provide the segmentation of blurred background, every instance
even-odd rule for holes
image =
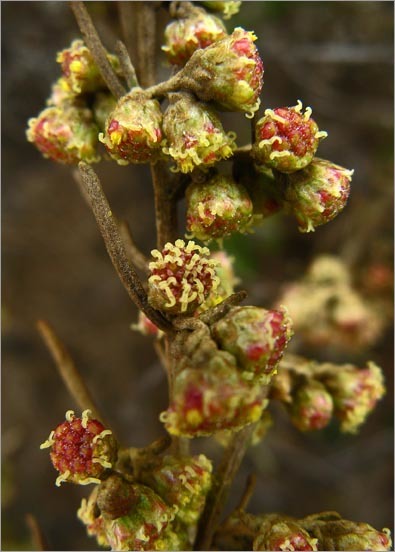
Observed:
[[[337,510],[347,519],[367,522],[377,528],[392,527],[393,513],[393,338],[392,313],[393,219],[393,2],[244,2],[238,15],[226,22],[229,32],[237,25],[256,32],[258,47],[266,69],[261,108],[295,105],[298,99],[312,107],[314,120],[330,135],[320,146],[319,155],[355,171],[349,203],[339,218],[309,234],[299,234],[295,220],[278,214],[270,219],[252,235],[225,240],[225,247],[236,259],[236,271],[249,295],[248,303],[270,308],[281,296],[286,285],[302,278],[313,259],[322,252],[352,258],[354,287],[382,312],[382,328],[376,339],[357,348],[337,348],[336,343],[318,347],[297,336],[293,350],[308,357],[363,366],[366,360],[373,360],[384,369],[388,392],[356,436],[341,435],[335,422],[322,432],[302,434],[292,427],[281,408],[273,409],[275,424],[262,444],[250,449],[235,483],[228,509],[235,506],[243,490],[247,474],[254,470],[259,480],[249,509],[253,512],[281,512],[299,517],[324,510]],[[27,2],[2,2],[2,147],[2,514],[2,550],[33,549],[24,516],[29,512],[36,516],[53,550],[96,550],[95,540],[88,538],[75,512],[88,489],[67,484],[58,489],[48,453],[38,450],[52,428],[62,421],[66,410],[77,407],[64,387],[34,325],[38,317],[48,320],[69,348],[100,407],[124,442],[143,447],[164,433],[157,416],[166,406],[167,384],[150,339],[130,330],[138,315],[113,270],[93,218],[78,191],[69,168],[44,159],[24,137],[28,119],[44,108],[52,83],[61,75],[55,54],[80,35],[67,2]],[[142,166],[118,167],[114,162],[102,162],[97,168],[114,213],[130,222],[137,243],[146,254],[155,246],[153,197],[148,170]],[[116,2],[89,2],[89,9],[110,52],[120,31]],[[224,127],[237,131],[239,145],[249,142],[249,122],[240,114],[223,115]],[[159,49],[168,14],[162,9],[158,41],[158,79],[164,79],[169,73]],[[193,448],[219,459],[221,446],[207,439],[198,439]],[[180,236],[185,231],[180,216]]]

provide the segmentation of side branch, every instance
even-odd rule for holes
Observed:
[[[107,251],[119,277],[130,297],[136,305],[157,327],[166,332],[172,331],[172,325],[161,313],[153,308],[148,302],[147,295],[135,270],[129,260],[127,256],[118,226],[115,221],[106,197],[101,186],[99,179],[94,170],[87,163],[79,162],[79,169],[82,181],[80,185],[82,194],[87,200],[92,210],[97,222],[106,246]]]
[[[167,242],[174,242],[177,236],[177,204],[173,194],[172,182],[167,173],[165,163],[159,161],[155,164],[151,164],[151,172],[154,191],[155,214],[157,235],[157,246],[160,251]]]
[[[43,320],[38,320],[36,326],[42,338],[54,360],[58,371],[65,385],[81,410],[89,409],[94,417],[103,422],[105,421],[99,412],[83,379],[75,365],[68,351],[49,324]]]
[[[126,92],[115,73],[107,57],[107,53],[101,41],[90,16],[83,2],[78,0],[70,0],[70,5],[82,34],[85,42],[91,53],[99,69],[104,80],[112,94],[118,99],[123,96]]]

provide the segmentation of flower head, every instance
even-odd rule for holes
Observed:
[[[310,118],[311,108],[307,108],[304,115],[301,111],[303,106],[299,100],[297,106],[272,109],[266,109],[265,114],[256,124],[256,141],[253,148],[254,156],[256,161],[281,172],[292,173],[305,167],[312,161],[318,147],[320,140],[326,137],[327,133],[319,130],[314,120]]]
[[[301,232],[309,232],[315,230],[315,227],[322,225],[334,219],[345,207],[350,191],[350,183],[353,172],[323,159],[315,158],[307,167],[295,173],[289,174],[289,184],[285,192],[285,197],[288,202],[290,210],[296,218]]]
[[[122,97],[107,119],[104,133],[99,134],[99,139],[105,146],[111,157],[121,165],[126,165],[130,163],[143,163],[154,162],[159,158],[162,138],[162,115],[158,101],[153,99],[147,99],[142,91],[134,89],[133,92]]]
[[[240,368],[247,379],[259,378],[266,383],[274,373],[286,347],[292,335],[292,323],[284,306],[278,310],[269,310],[251,306],[233,307],[227,315],[212,326],[212,334],[221,347],[236,357]]]
[[[112,467],[117,455],[117,445],[111,431],[105,428],[98,420],[92,419],[89,409],[82,412],[82,418],[76,418],[73,411],[67,411],[66,416],[66,421],[58,425],[48,438],[39,448],[51,448],[50,456],[54,467],[60,472],[55,484],[59,486],[64,480],[79,484],[101,483],[100,477],[104,474],[105,470]]]
[[[86,108],[70,105],[64,108],[52,106],[45,109],[35,118],[31,118],[28,122],[28,128],[26,133],[28,141],[34,143],[37,148],[45,157],[61,163],[70,164],[77,164],[80,160],[90,163],[100,160],[96,152],[98,130],[93,121],[92,112]]]
[[[308,431],[321,429],[327,426],[331,419],[333,411],[333,401],[332,397],[322,384],[314,381],[310,381],[305,384],[297,388],[292,397],[292,401],[289,408],[290,412],[290,418],[294,426],[303,431]]]
[[[69,48],[65,49],[58,53],[57,58],[57,62],[61,64],[63,74],[70,88],[74,93],[79,94],[89,92],[93,92],[106,87],[99,70],[89,50],[85,45],[82,40],[74,40]],[[107,57],[114,69],[119,70],[119,61],[117,57],[107,53]]]
[[[148,297],[152,306],[160,310],[164,310],[172,314],[189,313],[193,312],[199,305],[203,303],[210,293],[218,287],[219,279],[216,273],[217,262],[209,258],[210,252],[208,248],[199,246],[192,241],[186,243],[182,240],[177,240],[175,244],[167,243],[162,251],[154,250],[150,253],[156,260],[149,264],[151,275],[148,280]]]
[[[234,133],[225,133],[221,123],[214,111],[202,102],[198,102],[189,94],[184,93],[180,94],[172,94],[170,103],[164,115],[163,128],[166,139],[163,148],[163,153],[170,156],[175,160],[177,169],[184,173],[190,172],[196,167],[205,167],[210,166],[221,160],[232,156],[236,146],[234,141],[235,137]]]
[[[183,65],[190,58],[194,51],[200,48],[205,48],[218,40],[223,38],[227,35],[226,30],[221,20],[214,16],[207,14],[205,10],[195,7],[187,11],[185,17],[181,17],[168,25],[165,30],[165,44],[162,48],[169,62],[175,65]]]
[[[245,232],[251,223],[253,206],[247,190],[242,185],[238,184],[229,176],[217,175],[205,183],[191,183],[186,191],[187,209],[187,230],[192,236],[204,241],[209,241],[215,238],[222,238],[230,235],[235,232]]]
[[[351,365],[346,365],[335,371],[332,371],[331,376],[324,380],[325,385],[333,397],[334,403],[334,413],[339,418],[341,430],[345,432],[355,433],[366,418],[372,411],[378,402],[385,394],[384,380],[382,370],[374,362],[368,362],[367,367],[363,369],[358,369]]]
[[[225,110],[236,111],[244,111],[251,116],[259,108],[260,102],[259,96],[263,85],[263,64],[254,42],[256,38],[255,34],[238,27],[233,32],[230,36],[224,38],[201,50],[197,50],[186,64],[181,77],[181,84],[185,82],[186,87],[191,89],[200,99],[207,101],[213,101]]]

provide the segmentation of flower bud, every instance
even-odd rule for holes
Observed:
[[[61,77],[52,85],[51,90],[51,94],[46,103],[48,105],[46,106],[64,107],[71,104],[78,106],[78,99],[74,92],[72,91],[68,82],[64,77]]]
[[[291,421],[295,427],[301,431],[309,431],[322,429],[328,425],[331,419],[333,411],[333,399],[323,385],[318,382],[313,381],[309,381],[301,386],[293,393],[292,402],[289,408]]]
[[[351,365],[344,365],[332,371],[330,376],[324,379],[324,383],[331,394],[334,401],[335,415],[339,418],[341,431],[352,433],[356,433],[361,425],[372,411],[378,402],[385,394],[384,380],[381,368],[372,362],[368,362],[366,369],[358,369]]]
[[[133,92],[122,97],[108,118],[105,125],[105,133],[99,134],[99,139],[105,146],[109,154],[120,165],[126,165],[130,163],[152,163],[160,157],[162,136],[162,115],[158,101],[146,98],[143,91],[134,89]]]
[[[227,35],[226,30],[221,20],[214,16],[207,14],[205,10],[200,8],[192,7],[178,19],[170,23],[165,30],[165,44],[162,48],[169,62],[174,65],[184,65],[195,51],[200,48],[205,48],[218,40],[223,38]]]
[[[93,92],[106,87],[105,83],[101,76],[100,71],[93,58],[89,50],[85,45],[82,40],[74,40],[70,47],[58,53],[56,61],[61,64],[63,74],[68,83],[71,90],[77,94]],[[107,53],[107,58],[115,70],[119,72],[120,67],[118,57]]]
[[[272,109],[265,109],[265,115],[256,123],[256,140],[253,146],[253,154],[256,161],[284,173],[292,173],[305,167],[312,161],[318,147],[320,140],[326,137],[327,133],[319,130],[314,120],[310,118],[311,108],[307,108],[304,114],[302,114],[302,104],[299,100],[297,106]]]
[[[150,253],[156,260],[148,264],[151,275],[148,280],[148,298],[151,305],[158,310],[163,310],[172,314],[185,314],[193,312],[196,308],[204,302],[211,292],[215,292],[219,283],[219,279],[216,273],[217,262],[209,258],[210,252],[208,248],[199,246],[192,241],[186,243],[182,240],[176,240],[175,244],[167,243],[162,251],[154,250]]]
[[[50,434],[48,438],[39,448],[51,448],[50,456],[54,467],[58,470],[60,474],[56,480],[56,485],[60,486],[64,480],[83,485],[93,483],[100,483],[100,479],[106,469],[111,468],[117,457],[117,445],[111,431],[103,426],[98,420],[92,419],[89,409],[82,412],[82,418],[76,418],[72,410],[66,412],[66,421],[58,425]]]
[[[297,522],[285,519],[283,520],[279,519],[277,520],[263,522],[253,543],[253,550],[256,551],[266,550],[271,551],[317,551],[317,539],[310,536],[308,532],[303,529]]]
[[[275,372],[278,363],[281,359],[286,346],[292,335],[292,323],[284,306],[278,310],[271,310],[250,306],[232,308],[228,314],[212,326],[212,334],[221,347],[235,356],[245,378],[252,379],[258,377],[266,384]]]
[[[66,108],[50,107],[45,109],[35,118],[29,119],[26,135],[29,142],[34,143],[37,148],[45,157],[61,163],[70,164],[77,164],[80,160],[88,163],[97,162],[100,158],[95,151],[98,142],[97,135],[98,130],[92,119],[91,110],[70,105]]]
[[[305,169],[289,175],[289,184],[285,192],[285,197],[289,204],[290,210],[296,218],[301,232],[307,232],[314,231],[316,227],[324,224],[332,220],[342,211],[346,204],[350,191],[350,183],[353,172],[325,160],[315,158]]]
[[[103,92],[99,92],[95,95],[95,99],[92,107],[94,118],[101,132],[105,130],[105,124],[107,119],[114,110],[116,106],[117,102],[113,95],[109,93]]]
[[[218,41],[204,49],[196,50],[185,66],[180,77],[180,85],[190,89],[201,99],[205,101],[212,101],[225,110],[236,111],[244,111],[252,117],[254,112],[259,108],[260,102],[259,96],[263,85],[263,64],[257,49],[253,43],[256,39],[255,33],[237,27],[230,36]]]
[[[132,508],[127,514],[115,519],[108,519],[104,515],[106,535],[110,546],[112,550],[123,551],[134,550],[138,551],[143,550],[157,550],[159,541],[163,537],[168,524],[174,519],[175,509],[167,506],[163,500],[150,488],[139,484],[131,484],[132,492],[135,498],[135,503]]]
[[[217,175],[205,183],[191,183],[186,190],[187,212],[187,231],[194,237],[202,241],[209,241],[215,238],[222,238],[237,232],[244,233],[251,224],[253,206],[247,191],[242,185],[238,184],[229,176]]]
[[[234,141],[236,135],[231,132],[225,133],[221,123],[214,111],[203,103],[195,101],[190,94],[171,94],[170,103],[164,115],[163,128],[166,138],[163,149],[163,153],[170,156],[175,160],[177,169],[184,173],[192,172],[193,168],[210,166],[221,160],[232,156],[236,145]]]
[[[145,484],[149,486],[170,506],[177,506],[176,519],[188,525],[197,523],[205,505],[206,496],[211,486],[211,481],[212,463],[203,455],[191,457],[175,457],[169,455],[159,459],[154,467],[147,470],[142,474],[141,479]]]
[[[212,11],[221,13],[224,19],[230,19],[234,15],[238,13],[241,5],[241,1],[232,0],[218,1],[210,0],[199,2],[207,8]]]
[[[340,520],[316,521],[308,522],[306,525],[310,534],[317,538],[320,550],[336,550],[349,551],[358,550],[381,551],[391,550],[391,534],[389,529],[383,529],[381,533],[368,524],[339,519]]]
[[[198,368],[186,368],[177,375],[174,382],[174,392],[173,399],[167,411],[163,412],[160,417],[170,435],[179,435],[192,438],[197,436],[210,435],[220,430],[227,429],[237,430],[259,419],[267,402],[261,398],[261,388],[244,380],[226,352],[218,351],[204,369]]]

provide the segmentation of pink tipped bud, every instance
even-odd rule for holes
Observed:
[[[292,521],[284,520],[271,523],[263,523],[256,538],[253,543],[253,551],[267,550],[274,551],[317,551],[317,539],[310,536],[308,532],[303,529],[298,523]]]
[[[121,165],[126,165],[130,163],[147,163],[156,161],[160,157],[162,136],[162,115],[159,103],[155,100],[146,98],[142,91],[134,89],[132,93],[124,96],[119,100],[115,108],[109,116],[106,122],[105,134],[99,134],[99,139],[105,146],[111,157]]]
[[[238,13],[241,5],[241,1],[231,0],[220,1],[212,0],[207,0],[200,3],[210,10],[216,12],[220,12],[224,19],[229,19],[234,15]]]
[[[166,456],[160,459],[154,467],[150,467],[146,472],[142,474],[142,481],[156,491],[164,500],[168,505],[173,505],[177,507],[176,519],[188,525],[196,523],[199,519],[204,507],[206,496],[211,486],[212,480],[211,474],[212,470],[212,463],[203,455],[191,457],[182,457]]]
[[[98,130],[93,121],[91,110],[70,105],[66,108],[50,107],[45,109],[35,118],[31,118],[28,122],[29,127],[26,134],[28,141],[34,143],[37,148],[45,157],[61,163],[70,164],[77,164],[80,160],[88,163],[97,162],[100,158],[96,152]]]
[[[289,204],[290,209],[297,219],[300,232],[306,232],[314,231],[315,227],[322,225],[334,219],[345,207],[350,191],[350,183],[353,172],[323,159],[315,158],[305,169],[289,175],[289,185],[286,190],[285,197]]]
[[[70,88],[74,93],[79,94],[89,92],[93,92],[106,87],[99,70],[89,50],[81,40],[74,40],[70,47],[58,53],[57,58],[57,62],[61,64],[63,74]],[[119,61],[117,57],[111,54],[107,54],[108,59],[115,70],[119,70]]]
[[[209,435],[224,429],[238,429],[258,420],[261,416],[266,403],[261,397],[261,388],[244,380],[231,359],[225,351],[219,351],[211,361],[204,369],[196,368],[187,368],[178,374],[174,383],[174,397],[167,411],[162,413],[160,418],[169,433],[173,435],[179,435],[192,438],[198,436]]]
[[[221,123],[214,111],[204,104],[193,99],[191,95],[183,93],[181,94],[172,94],[170,103],[164,115],[163,128],[166,138],[164,143],[163,152],[175,160],[177,169],[184,173],[190,172],[196,167],[203,167],[211,166],[221,160],[232,156],[236,146],[234,141],[235,137],[234,133],[225,133]]]
[[[204,241],[209,241],[215,238],[222,238],[237,232],[245,232],[251,224],[253,206],[247,191],[242,185],[236,183],[232,178],[227,176],[218,175],[203,184],[193,182],[186,190],[187,210],[187,230],[192,236]]]
[[[165,44],[162,48],[169,62],[175,65],[184,65],[196,49],[205,48],[218,40],[223,38],[227,35],[225,27],[219,18],[208,14],[203,9],[194,7],[182,14],[178,20],[174,21],[167,26],[165,30]]]
[[[111,468],[117,456],[117,445],[111,431],[107,429],[97,420],[91,418],[89,409],[82,412],[82,418],[76,418],[73,411],[67,411],[66,416],[66,421],[56,427],[47,440],[39,448],[51,448],[50,456],[53,464],[60,474],[55,482],[58,487],[64,480],[79,484],[100,483],[100,479],[106,469]]]
[[[195,51],[180,75],[180,85],[190,89],[202,100],[214,102],[223,109],[233,111],[243,111],[251,116],[259,108],[260,102],[259,96],[263,85],[263,64],[254,42],[256,38],[255,34],[238,27],[230,36],[218,41],[204,49]]]
[[[326,386],[332,395],[334,401],[335,415],[340,419],[342,432],[356,433],[360,426],[375,407],[377,403],[385,394],[384,380],[381,368],[372,362],[368,362],[366,369],[358,369],[351,365],[346,365],[337,370],[332,372],[330,376],[324,382]]]
[[[175,244],[167,243],[162,251],[154,250],[150,253],[156,260],[149,264],[151,275],[148,280],[148,297],[151,304],[154,308],[166,311],[172,314],[191,313],[206,300],[210,293],[217,289],[219,281],[216,271],[217,262],[209,258],[210,252],[208,248],[199,246],[192,241],[186,243],[182,240],[177,240]]]
[[[331,396],[321,383],[310,381],[297,389],[292,398],[292,402],[290,406],[290,417],[292,424],[301,431],[309,431],[322,429],[328,425],[331,419],[333,411],[333,400]]]
[[[256,161],[281,172],[292,173],[305,167],[312,161],[318,147],[320,140],[326,137],[327,133],[319,130],[314,120],[310,118],[311,108],[307,108],[304,115],[301,111],[303,104],[299,101],[297,106],[272,109],[266,109],[265,116],[256,123],[256,141],[253,148],[254,156]]]
[[[51,94],[49,98],[46,103],[48,106],[63,107],[72,104],[77,105],[77,98],[76,94],[72,90],[68,82],[64,77],[61,77],[53,84],[51,90]]]
[[[287,345],[292,335],[292,323],[284,306],[278,310],[271,310],[250,306],[232,308],[230,312],[212,327],[212,334],[221,347],[235,356],[241,369],[246,372],[245,376],[249,379],[259,377],[266,381],[273,375]]]

